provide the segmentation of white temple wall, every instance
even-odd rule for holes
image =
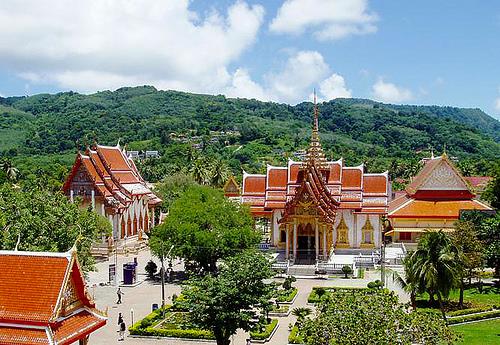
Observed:
[[[362,235],[362,229],[365,225],[368,218],[368,216],[364,214],[356,214],[356,233],[355,248],[359,248],[360,247],[363,240]]]
[[[277,246],[279,244],[280,236],[279,221],[281,218],[281,214],[282,210],[274,210],[272,214],[271,221],[271,228],[273,241],[273,245]]]

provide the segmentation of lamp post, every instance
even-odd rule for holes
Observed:
[[[162,254],[161,261],[161,275],[162,295],[162,309],[161,313],[163,317],[164,316],[165,298],[165,278],[164,276],[165,272],[164,263],[165,258],[169,256],[174,246],[172,245],[166,255],[163,255],[164,251],[164,244],[165,243],[161,242],[161,250]]]
[[[385,216],[383,216],[381,220],[382,220],[382,232],[381,253],[381,281],[383,285],[384,287],[385,285],[385,257],[386,237],[386,233],[391,230],[391,225],[389,219]]]

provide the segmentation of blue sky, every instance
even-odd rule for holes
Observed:
[[[309,99],[313,88],[318,89],[319,99],[326,100],[337,97],[358,97],[396,103],[449,105],[464,107],[477,107],[500,119],[500,1],[435,1],[289,0],[147,1],[131,0],[126,3],[119,1],[28,1],[24,3],[6,0],[0,4],[0,95],[7,96],[73,90],[86,93],[132,85],[152,84],[159,88],[226,95],[236,97],[250,97],[294,104]]]

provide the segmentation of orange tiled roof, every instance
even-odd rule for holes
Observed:
[[[458,219],[460,215],[460,210],[487,210],[491,208],[475,200],[451,200],[437,201],[419,200],[408,198],[407,197],[405,202],[404,198],[400,198],[401,200],[397,199],[399,206],[395,208],[396,204],[391,203],[389,214],[389,217],[394,218],[400,217],[403,218],[447,218]]]
[[[285,190],[287,185],[288,174],[288,170],[287,168],[279,167],[280,168],[274,167],[269,167],[267,173],[267,188],[270,189],[274,190],[278,189]]]
[[[243,195],[265,195],[266,185],[266,175],[256,175],[244,174],[243,181]]]
[[[350,168],[344,168],[342,171],[342,186],[343,188],[354,189],[360,189],[362,184],[362,177],[363,173],[362,169],[356,167],[352,168],[348,167]]]
[[[465,178],[470,184],[474,189],[480,189],[478,190],[484,189],[491,180],[493,180],[493,177],[487,176],[467,176],[469,177],[465,177]]]
[[[85,285],[76,256],[76,249],[65,253],[28,252],[14,251],[0,251],[0,344],[52,344],[56,345],[69,344],[85,336],[106,323],[106,318],[92,313],[97,312],[85,289]],[[82,308],[76,312],[67,308],[72,305]],[[76,298],[76,305],[75,300],[71,299],[71,305],[64,302],[66,298]],[[67,296],[68,286],[72,286],[72,293]]]
[[[61,256],[43,256],[35,254],[31,255],[7,254],[0,254],[0,319],[11,319],[38,322],[47,322],[52,316],[58,300],[61,288],[69,263],[69,258]]]
[[[130,203],[133,196],[142,195],[149,195],[149,204],[157,204],[161,201],[149,188],[140,175],[133,161],[125,155],[124,151],[118,146],[113,147],[97,145],[94,150],[88,149],[85,155],[79,153],[73,166],[72,170],[63,187],[63,191],[68,194],[73,179],[81,165],[85,170],[95,184],[95,187],[99,194],[105,197],[108,205],[114,208],[124,207]]]
[[[50,344],[45,328],[22,328],[16,327],[0,326],[0,344],[5,345],[33,345]]]
[[[387,185],[388,181],[387,177],[381,174],[376,175],[372,174],[364,174],[363,179],[363,189],[364,193],[377,194],[387,194]]]
[[[342,159],[338,160],[340,161],[334,162],[330,162],[330,171],[328,183],[330,184],[335,183],[340,183],[341,181],[342,163]]]
[[[55,327],[53,331],[55,341],[59,344],[70,344],[84,336],[105,325],[106,321],[104,318],[96,316],[85,310],[83,310],[73,315],[69,318],[64,320]]]

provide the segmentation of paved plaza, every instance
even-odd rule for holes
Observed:
[[[117,256],[118,267],[121,268],[124,263],[132,261],[135,256],[138,261],[138,280],[143,282],[134,287],[122,287],[123,295],[122,304],[117,304],[117,286],[103,285],[108,283],[108,264],[113,263],[114,258],[110,261],[101,262],[96,265],[97,271],[88,273],[89,292],[94,296],[98,308],[102,310],[108,310],[109,319],[107,325],[93,333],[90,338],[90,344],[99,344],[108,345],[114,343],[137,344],[160,343],[176,345],[189,345],[203,343],[198,341],[135,338],[127,336],[124,341],[118,342],[117,323],[118,313],[121,312],[128,327],[132,324],[132,313],[135,322],[151,312],[153,303],[161,304],[161,285],[146,280],[144,267],[151,258],[160,266],[158,260],[152,256],[147,249],[137,255]],[[298,295],[291,308],[307,306],[307,297],[314,286],[352,286],[365,287],[368,282],[380,278],[380,271],[370,271],[365,274],[365,279],[344,279],[340,278],[328,279],[298,279],[294,284],[298,289]],[[279,317],[279,327],[272,339],[266,344],[273,345],[280,345],[287,344],[289,323],[294,323],[296,318],[291,314],[286,317]],[[165,288],[167,304],[171,303],[171,295],[180,293],[181,286],[167,283]],[[239,345],[245,345],[245,339],[249,336],[241,330],[232,340],[232,344]],[[388,279],[388,287],[396,291],[404,303],[409,298]],[[179,270],[183,268],[180,262],[174,262],[173,270]],[[120,268],[117,276],[121,281],[123,272]]]

